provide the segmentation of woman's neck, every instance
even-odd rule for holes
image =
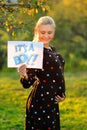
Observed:
[[[48,44],[43,46],[46,48],[49,48],[51,46]]]
[[[50,44],[49,46],[44,46],[44,48],[52,50],[51,49]]]

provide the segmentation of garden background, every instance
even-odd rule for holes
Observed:
[[[23,89],[19,81],[19,76],[16,69],[13,69],[7,68],[7,42],[10,40],[25,41],[29,41],[33,39],[33,32],[34,26],[39,17],[46,15],[49,15],[54,18],[54,19],[56,23],[56,32],[54,41],[52,41],[52,43],[56,48],[63,56],[65,59],[66,64],[65,65],[65,70],[66,92],[66,99],[64,102],[60,103],[61,125],[61,130],[87,130],[87,109],[86,111],[87,106],[86,102],[87,98],[87,0],[57,0],[53,1],[49,0],[7,0],[0,1],[0,130],[22,130],[24,129],[25,107],[27,98],[30,92],[30,89],[27,90]]]

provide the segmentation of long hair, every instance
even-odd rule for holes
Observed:
[[[35,29],[33,41],[37,41],[36,42],[38,41],[38,37],[36,33],[35,33],[38,28],[42,25],[47,25],[48,24],[53,26],[55,30],[56,26],[56,25],[52,17],[48,16],[42,16],[44,17],[40,17],[36,24]]]

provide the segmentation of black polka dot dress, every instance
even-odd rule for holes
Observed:
[[[32,90],[28,98],[26,105],[26,115],[25,130],[60,130],[60,124],[59,105],[57,104],[55,104],[55,96],[58,95],[62,96],[62,93],[66,94],[65,93],[65,86],[63,70],[64,70],[64,60],[60,54],[55,51],[54,47],[51,47],[51,50],[49,49],[44,48],[43,68],[44,69],[27,69],[28,79],[28,80],[21,78],[21,80],[20,80],[24,88],[28,88],[33,84],[36,79],[37,76],[39,80],[40,81],[37,87],[37,88],[33,94],[32,95]]]

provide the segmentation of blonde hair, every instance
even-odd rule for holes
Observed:
[[[44,17],[40,17],[36,24],[35,28],[35,32],[41,25],[45,25],[49,24],[53,26],[55,30],[56,26],[56,25],[52,17],[48,16],[42,16]],[[38,38],[36,34],[34,32],[34,37],[33,41],[38,41]]]

